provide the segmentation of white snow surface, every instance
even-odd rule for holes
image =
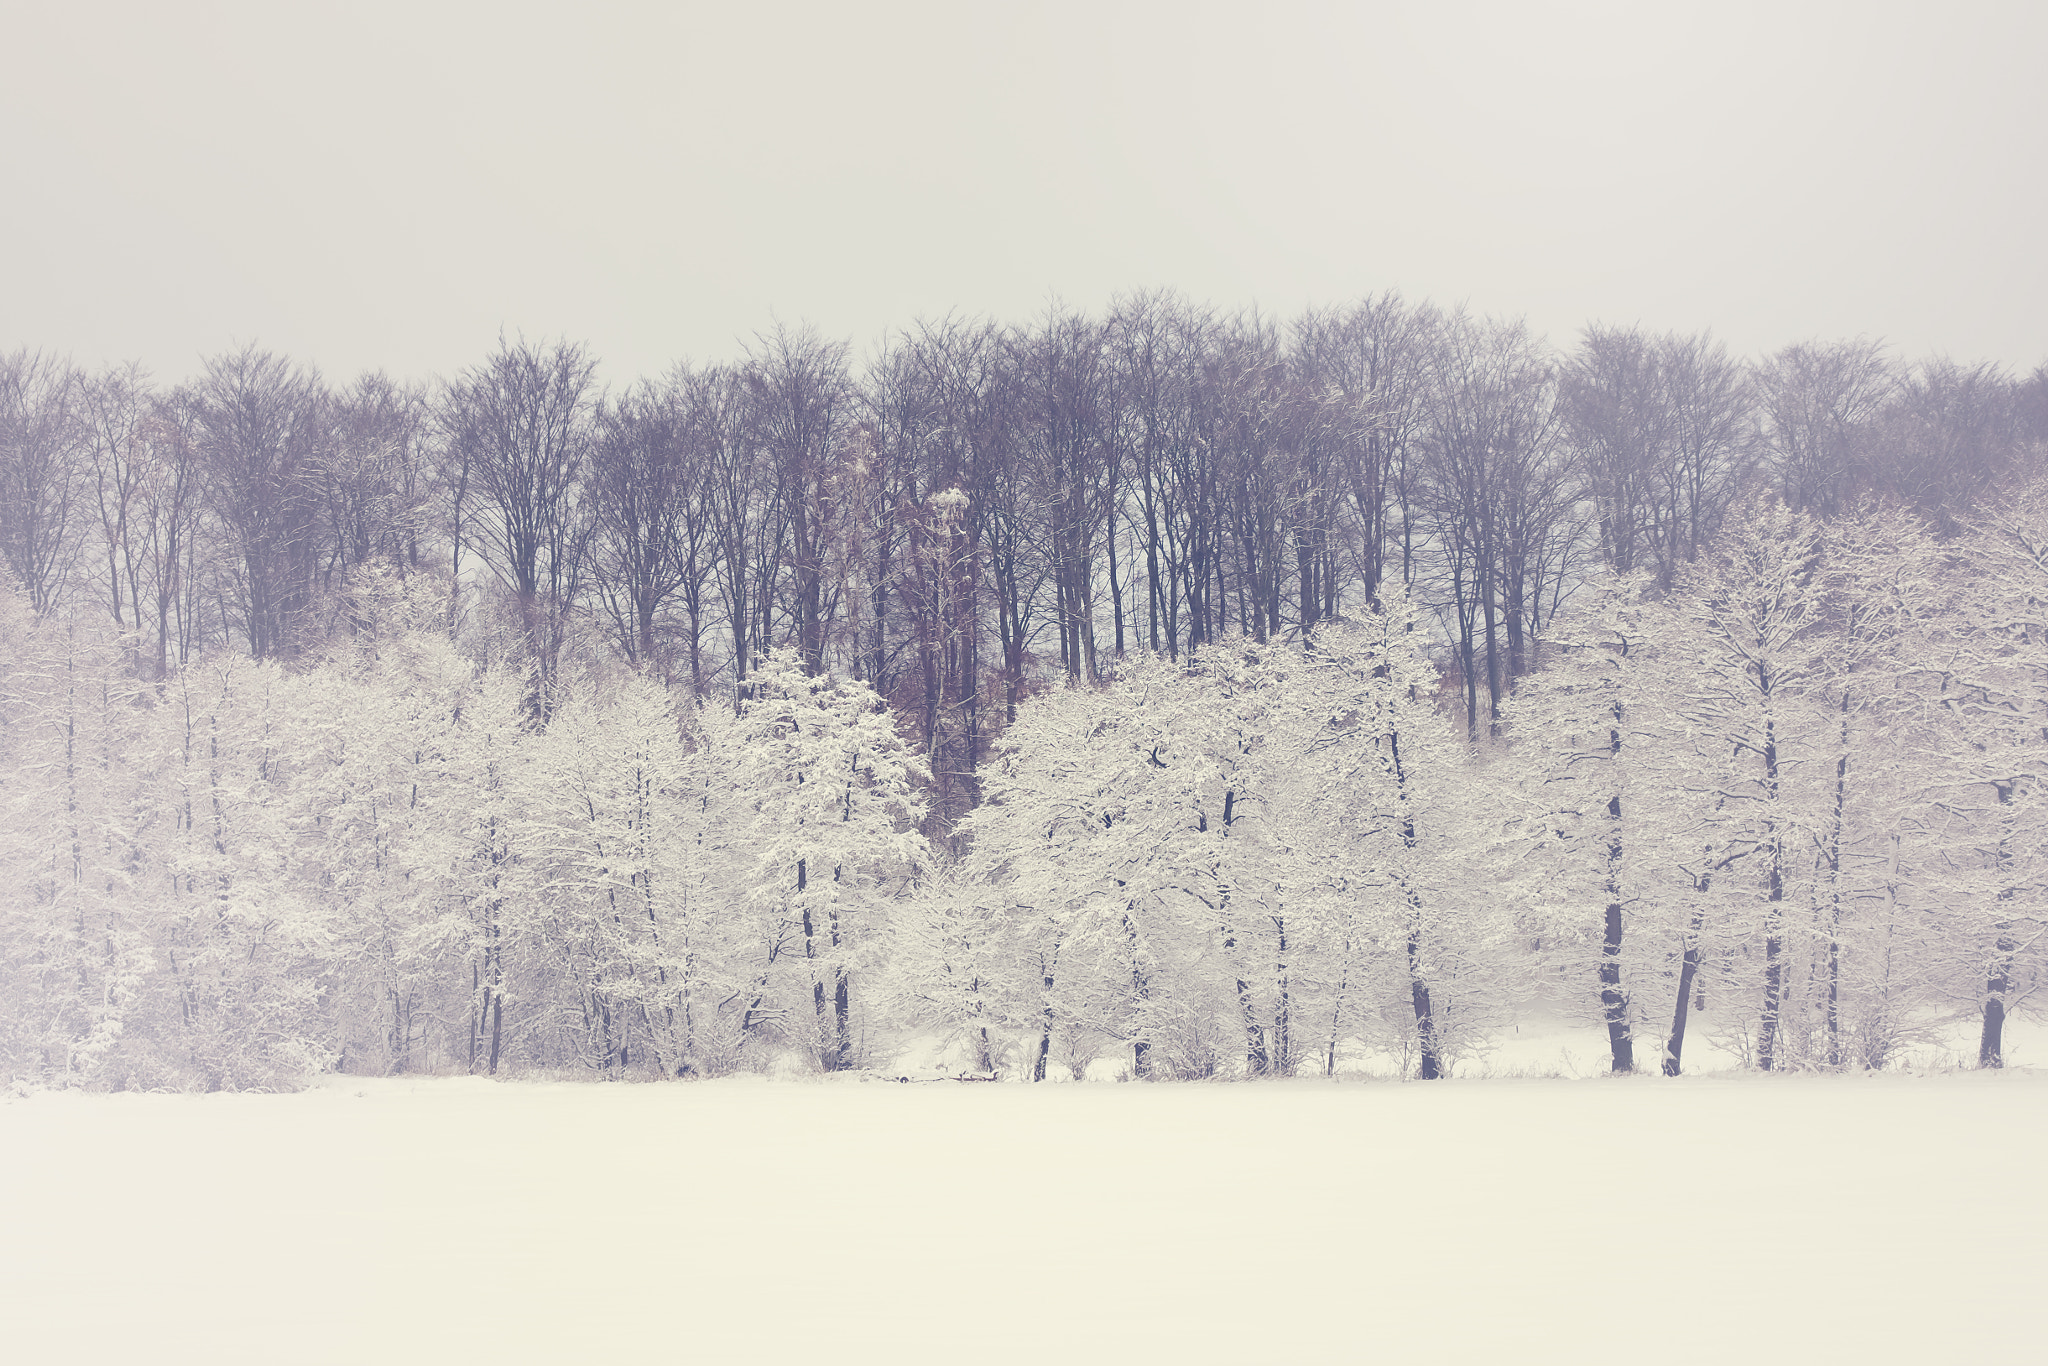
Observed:
[[[1035,1086],[853,1077],[629,1085],[334,1077],[299,1095],[38,1095],[0,1102],[0,1356],[11,1362],[1096,1362],[1407,1361],[1504,1363],[2026,1360],[2043,1345],[2038,1296],[2048,1264],[2048,1074],[2017,1067],[2001,1073],[1591,1078]]]

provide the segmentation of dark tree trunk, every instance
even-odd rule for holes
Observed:
[[[1987,982],[1979,1054],[1979,1067],[2002,1068],[2002,1038],[2006,1012],[2004,998],[2009,986],[2007,971],[2014,945],[2010,938],[2002,938],[1997,942],[2000,955]]]
[[[1150,1044],[1146,1036],[1150,1027],[1149,1000],[1149,978],[1144,969],[1136,927],[1132,921],[1127,907],[1123,922],[1131,970],[1132,987],[1136,1006],[1137,1025],[1136,1036],[1133,1040],[1133,1075],[1139,1080],[1151,1080]]]
[[[1765,998],[1758,1039],[1758,1060],[1761,1071],[1773,1071],[1776,1064],[1783,967],[1781,952],[1784,850],[1774,808],[1778,785],[1777,756],[1773,724],[1766,720],[1764,756],[1768,809],[1773,812],[1766,822],[1766,850],[1769,858],[1765,956]],[[1767,676],[1764,691],[1770,691]]]
[[[1620,959],[1624,930],[1623,909],[1619,896],[1618,866],[1621,856],[1621,800],[1618,794],[1610,800],[1609,815],[1614,824],[1609,844],[1607,889],[1610,899],[1606,907],[1601,961],[1598,972],[1602,1009],[1610,1044],[1612,1073],[1634,1072],[1633,1045],[1628,1016],[1628,1000],[1622,989]]]
[[[1987,979],[1979,1053],[1979,1067],[2002,1068],[2002,1037],[2007,1012],[2005,998],[2010,986],[2010,977],[2016,946],[2009,921],[2000,921],[1997,926],[1998,937],[1992,967]],[[2010,841],[2002,838],[1998,853],[1998,865],[2001,872],[2010,878],[2011,861]],[[1995,784],[2000,807],[2010,807],[2015,785],[2007,781]],[[1998,892],[1997,901],[2010,902],[2015,892],[2009,883]]]
[[[1286,926],[1284,918],[1275,916],[1274,920],[1277,936],[1279,957],[1276,963],[1276,982],[1278,995],[1274,1023],[1271,1067],[1283,1076],[1289,1073],[1292,1059],[1290,971],[1286,956],[1287,950]]]
[[[1442,1072],[1429,989],[1420,971],[1421,930],[1419,924],[1411,924],[1407,945],[1412,1007],[1416,1023],[1419,1054],[1418,1078],[1423,1081],[1440,1079]]]
[[[1606,908],[1605,930],[1599,974],[1602,1007],[1610,1045],[1612,1073],[1634,1072],[1633,1045],[1628,1018],[1627,999],[1621,988],[1619,955],[1622,941],[1622,917],[1620,904],[1611,902]]]
[[[1692,992],[1700,962],[1699,932],[1702,924],[1702,913],[1696,910],[1692,918],[1690,931],[1684,941],[1677,995],[1671,1031],[1665,1049],[1662,1067],[1663,1076],[1674,1077],[1681,1075],[1681,1062]]]
[[[849,987],[848,975],[843,968],[835,968],[834,996],[835,1054],[831,1070],[845,1070],[852,1065],[852,1045],[850,1028]]]
[[[488,1074],[494,1076],[498,1068],[501,1049],[502,1025],[502,992],[493,995],[491,1006],[491,1032],[488,1067]]]

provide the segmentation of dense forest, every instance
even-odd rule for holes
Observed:
[[[1385,296],[1284,321],[1146,293],[1093,316],[1055,306],[1025,326],[947,317],[891,338],[864,359],[804,328],[763,334],[737,358],[607,388],[583,346],[507,339],[469,370],[425,386],[369,374],[344,385],[252,346],[167,386],[128,366],[90,374],[36,352],[0,356],[0,545],[13,588],[0,604],[0,1070],[29,1084],[201,1088],[289,1085],[314,1072],[579,1068],[600,1076],[711,1075],[793,1061],[827,1071],[876,1066],[912,1034],[939,1041],[959,1074],[1039,1079],[1113,1057],[1135,1078],[1333,1074],[1370,1052],[1423,1079],[1445,1076],[1532,1000],[1605,1024],[1614,1070],[1681,1072],[1690,1027],[1764,1069],[1874,1067],[1967,1017],[1983,1066],[2002,1062],[2004,1022],[2042,980],[2048,875],[2048,372],[1897,358],[1871,340],[1803,344],[1748,362],[1710,338],[1595,326],[1559,351],[1520,324]]]

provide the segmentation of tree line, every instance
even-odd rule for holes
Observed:
[[[510,660],[527,678],[529,710],[545,717],[564,661],[620,660],[697,696],[739,697],[757,661],[776,645],[870,684],[909,725],[934,774],[934,830],[971,810],[993,739],[1047,678],[1096,679],[1135,649],[1173,657],[1230,635],[1265,642],[1365,609],[1395,582],[1433,617],[1471,734],[1493,730],[1545,624],[1593,565],[1652,574],[1663,587],[1708,544],[1742,491],[1769,486],[1788,506],[1829,518],[1872,493],[1901,499],[1942,528],[2048,439],[2048,366],[2026,377],[1937,358],[1906,366],[1869,340],[1801,344],[1747,364],[1710,338],[1595,326],[1559,353],[1522,325],[1383,296],[1282,321],[1143,293],[1094,316],[1055,306],[1026,326],[946,317],[891,337],[856,368],[847,346],[800,327],[761,336],[739,356],[607,390],[584,346],[510,340],[448,381],[409,387],[372,373],[344,387],[257,347],[209,359],[196,379],[163,390],[132,365],[89,376],[42,354],[15,352],[0,367],[0,549],[32,609],[122,633],[137,669],[155,676],[223,648],[289,663],[345,630],[349,577],[375,563],[440,584],[450,632],[479,658]]]
[[[2048,850],[2039,847],[2048,525],[2035,484],[2048,379],[1935,361],[1902,368],[1869,342],[1798,346],[1747,366],[1710,340],[1594,327],[1561,356],[1519,326],[1382,298],[1277,324],[1143,295],[1093,319],[1056,309],[1024,329],[946,320],[891,339],[856,376],[845,348],[798,329],[759,339],[743,358],[605,392],[582,347],[510,342],[445,384],[414,391],[371,375],[345,390],[251,348],[164,392],[129,367],[92,377],[26,353],[4,363],[6,604],[4,987],[0,1048],[16,1075],[100,1085],[273,1085],[316,1070],[576,1066],[606,1075],[716,1073],[786,1055],[848,1068],[911,1031],[944,1041],[951,1068],[1034,1077],[1113,1056],[1136,1077],[1325,1073],[1376,1049],[1419,1077],[1444,1076],[1526,999],[1557,998],[1605,1027],[1615,1070],[1678,1070],[1700,1028],[1760,1068],[1880,1066],[1962,1015],[1979,1022],[1979,1061],[2002,1062],[2004,1021],[2038,984]]]

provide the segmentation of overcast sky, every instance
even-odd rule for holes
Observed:
[[[1168,286],[1210,304],[1283,312],[1385,290],[1514,315],[1565,344],[1587,320],[1715,332],[1750,355],[1813,336],[1881,335],[1909,357],[1936,351],[2030,369],[2048,357],[2048,6],[1831,4],[931,4],[103,4],[0,0],[0,348],[48,347],[87,364],[138,358],[166,381],[193,373],[204,356],[252,340],[344,378],[369,367],[418,378],[474,363],[502,329],[588,341],[615,380],[733,354],[772,319],[807,320],[863,349],[889,330],[949,309],[1024,321],[1054,297],[1094,310],[1129,288]]]

